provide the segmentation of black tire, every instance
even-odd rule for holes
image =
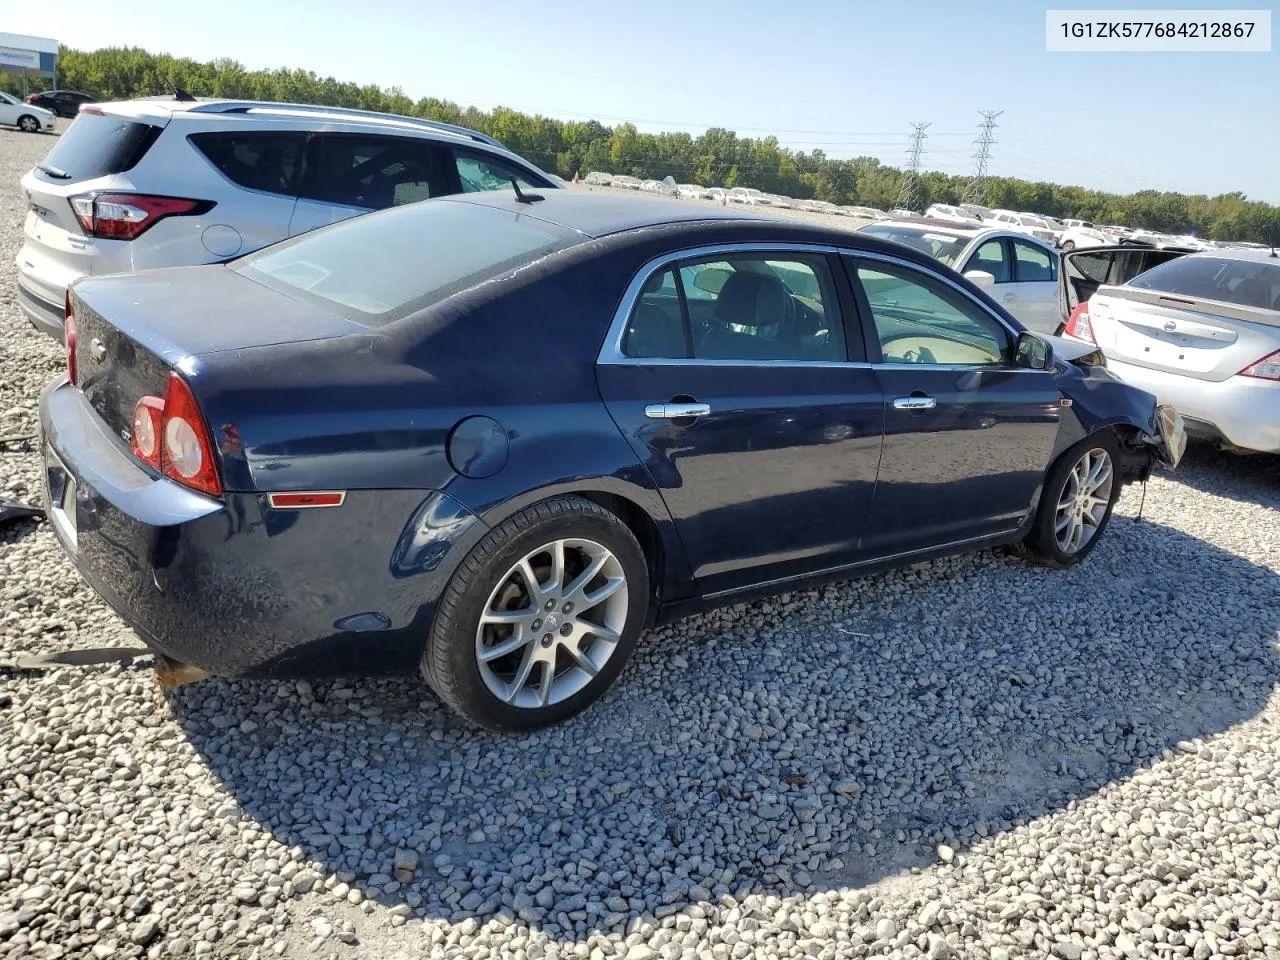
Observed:
[[[1089,555],[1105,533],[1121,490],[1117,443],[1110,433],[1102,432],[1091,436],[1064,451],[1048,472],[1034,523],[1024,542],[1025,551],[1032,560],[1046,566],[1063,569],[1076,565]],[[1110,459],[1112,474],[1110,489],[1104,513],[1089,540],[1076,550],[1065,550],[1058,540],[1056,529],[1059,503],[1077,465],[1086,454],[1091,454],[1099,450],[1104,451]]]
[[[38,120],[35,116],[28,114],[24,114],[18,118],[17,123],[18,128],[24,132],[29,133],[37,133],[40,129],[40,124]]]
[[[1062,243],[1061,248],[1064,252],[1069,252],[1075,249],[1075,243],[1071,240],[1067,240]]]
[[[576,496],[562,496],[529,506],[497,526],[474,547],[454,573],[439,604],[421,660],[422,677],[448,706],[472,723],[491,730],[507,732],[530,731],[558,723],[582,711],[600,697],[616,679],[630,657],[646,621],[651,598],[646,556],[630,530],[617,516],[592,501]],[[627,590],[627,607],[619,641],[599,671],[581,690],[558,702],[538,707],[513,706],[492,692],[481,673],[476,647],[480,618],[493,593],[518,561],[544,544],[563,538],[586,538],[606,548],[620,563]]]

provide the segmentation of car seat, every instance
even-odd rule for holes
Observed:
[[[729,276],[721,289],[714,309],[712,326],[703,336],[698,346],[698,357],[708,359],[801,359],[802,352],[796,327],[796,304],[786,287],[777,277],[770,274],[750,273],[738,270]]]

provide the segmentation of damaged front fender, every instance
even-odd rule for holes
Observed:
[[[1114,430],[1121,445],[1123,474],[1128,481],[1145,479],[1156,460],[1175,468],[1185,452],[1187,440],[1182,418],[1172,406],[1158,404],[1154,395],[1126,384],[1103,367],[1081,362],[1069,362],[1059,376],[1066,409],[1058,444],[1063,450],[1085,437],[1106,429]]]

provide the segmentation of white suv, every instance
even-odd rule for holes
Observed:
[[[222,261],[324,225],[383,208],[442,195],[513,187],[553,189],[559,182],[484,134],[443,123],[342,108],[194,98],[147,99],[87,105],[41,163],[21,180],[28,202],[24,243],[17,257],[19,304],[35,327],[61,340],[67,286],[82,276]]]

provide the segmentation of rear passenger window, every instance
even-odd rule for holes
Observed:
[[[983,243],[976,251],[966,267],[967,270],[982,270],[992,274],[995,283],[1001,283],[1010,282],[1012,278],[1009,264],[1007,259],[1003,240],[996,238]]]
[[[623,338],[622,352],[629,357],[734,361],[846,361],[848,357],[836,292],[825,258],[816,256],[791,258],[734,257],[682,263],[677,276],[670,267],[652,275],[642,289]]]
[[[428,141],[380,137],[324,135],[313,149],[314,162],[305,179],[301,192],[304,197],[330,203],[375,210],[419,201],[443,193],[433,168],[434,148]]]
[[[1016,282],[1047,282],[1056,280],[1056,265],[1054,257],[1047,251],[1037,246],[1018,240],[1012,240],[1015,262]]]
[[[454,156],[462,193],[511,189],[511,180],[515,178],[522,188],[544,187],[548,185],[539,178],[531,178],[530,174],[514,165],[493,157],[454,150]]]
[[[652,275],[642,289],[623,337],[622,352],[628,357],[676,359],[689,358],[689,350],[674,270],[668,268]]]
[[[305,134],[262,132],[194,133],[189,139],[221,173],[233,182],[248,189],[290,196],[296,195],[301,164],[306,138]]]

